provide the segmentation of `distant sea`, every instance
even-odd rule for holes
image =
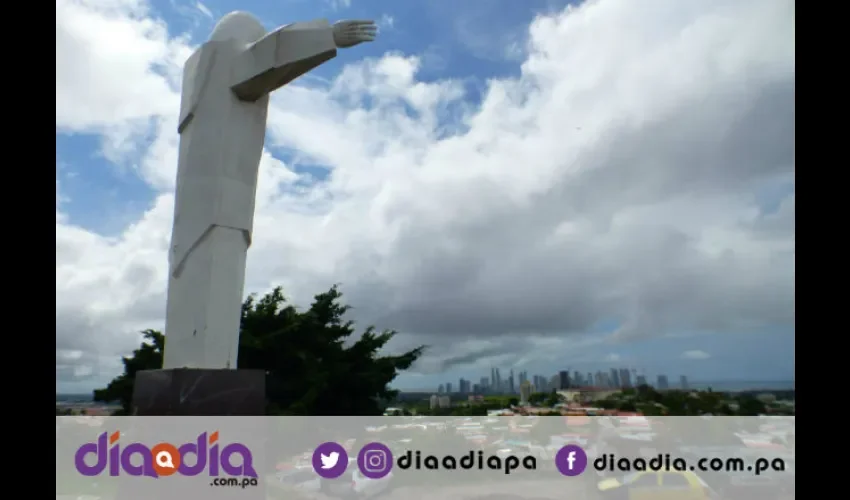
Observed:
[[[93,393],[81,394],[60,394],[56,393],[56,402],[67,403],[88,403],[93,402]]]

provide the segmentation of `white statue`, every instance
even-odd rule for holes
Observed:
[[[325,19],[284,26],[268,34],[257,19],[245,12],[234,12],[224,17],[216,26],[209,41],[200,47],[185,63],[178,131],[180,138],[174,221],[170,254],[164,368],[236,368],[247,250],[251,243],[259,163],[263,149],[270,93],[336,56],[336,48],[346,48],[376,39],[376,24],[371,21],[341,21],[331,26]]]

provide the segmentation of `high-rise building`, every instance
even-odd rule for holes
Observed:
[[[592,386],[594,385],[594,380],[593,373],[591,372],[587,372],[587,381],[586,379],[587,385]]]
[[[525,405],[529,403],[530,396],[532,391],[532,387],[530,381],[524,380],[520,386],[520,404]]]
[[[452,384],[450,383],[446,383],[446,393],[448,394],[452,393]]]
[[[620,388],[621,384],[618,370],[614,368],[613,367],[610,371],[610,376],[611,382],[610,386],[613,388]]]
[[[681,376],[680,377],[680,386],[682,390],[687,390],[689,389],[687,377],[683,375]]]
[[[573,387],[580,387],[584,385],[583,382],[581,374],[577,371],[574,371],[573,374],[571,381]]]
[[[660,390],[665,390],[669,389],[669,385],[668,380],[666,375],[658,375],[657,378],[657,389]]]
[[[643,385],[647,385],[647,381],[645,376],[641,375],[638,375],[636,378],[636,384],[638,387]]]
[[[559,371],[559,389],[565,390],[570,388],[570,380],[568,371]]]
[[[430,409],[434,409],[438,407],[439,403],[439,398],[436,394],[431,396],[430,397],[429,403]]]
[[[632,388],[631,379],[631,374],[629,369],[620,369],[620,382],[622,387],[627,388]]]
[[[445,392],[445,388],[443,384],[440,384],[437,390],[438,394],[441,394]]]
[[[513,370],[510,370],[508,380],[508,393],[513,394],[515,393],[514,378],[514,374]]]

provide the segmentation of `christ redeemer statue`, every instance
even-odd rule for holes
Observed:
[[[376,27],[373,21],[342,21],[331,26],[325,19],[291,24],[268,33],[257,19],[247,13],[235,12],[224,17],[216,26],[209,41],[202,45],[185,63],[178,131],[180,138],[173,230],[170,250],[164,368],[236,368],[247,251],[251,244],[259,163],[264,143],[270,93],[336,56],[337,49],[375,40]]]

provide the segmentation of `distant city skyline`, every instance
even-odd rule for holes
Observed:
[[[633,367],[613,367],[584,372],[565,368],[553,374],[531,373],[527,370],[510,368],[491,367],[488,374],[481,376],[460,377],[456,380],[448,380],[430,389],[437,393],[488,394],[519,394],[521,385],[529,382],[535,392],[588,387],[601,388],[630,388],[645,384],[660,389],[689,389],[714,383],[721,386],[738,385],[743,390],[747,384],[757,388],[768,388],[795,384],[793,379],[760,380],[756,381],[736,380],[732,379],[708,381],[692,380],[685,374],[653,373]],[[768,385],[771,387],[758,387],[759,383]]]
[[[696,383],[711,382],[730,383],[744,381],[769,382],[786,382],[795,380],[794,351],[795,337],[793,329],[781,332],[771,331],[749,334],[734,334],[724,335],[700,334],[642,339],[638,341],[621,344],[594,341],[598,333],[572,336],[570,349],[555,347],[544,352],[533,352],[481,359],[462,366],[446,366],[444,371],[418,374],[413,371],[402,373],[394,383],[393,387],[407,389],[435,387],[450,380],[457,382],[460,377],[475,380],[489,372],[491,366],[498,366],[503,370],[527,370],[534,373],[553,374],[565,367],[583,372],[607,369],[613,365],[635,367],[654,379],[657,373],[664,373],[674,382],[683,374]]]
[[[717,390],[731,390],[735,391],[763,389],[770,390],[793,390],[795,387],[795,379],[789,379],[747,380],[735,380],[731,379],[721,380],[692,380],[688,379],[688,388],[695,390],[703,390],[710,387]],[[412,386],[404,387],[393,385],[392,388],[404,392],[436,393],[439,386],[431,387],[418,387]],[[679,385],[679,381],[677,377],[672,385],[674,389]],[[453,383],[456,387],[457,382]]]

